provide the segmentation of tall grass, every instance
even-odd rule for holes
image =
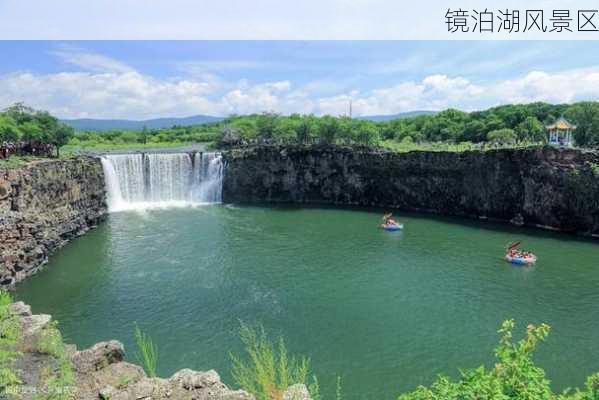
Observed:
[[[232,371],[233,378],[240,387],[255,396],[257,400],[281,400],[286,389],[293,384],[304,384],[309,371],[309,359],[304,357],[298,358],[289,355],[283,339],[279,338],[276,346],[269,340],[262,326],[254,327],[241,323],[240,337],[245,347],[245,357],[230,354],[233,366]]]
[[[157,367],[158,355],[157,347],[149,336],[140,330],[136,324],[135,331],[135,337],[138,348],[138,352],[137,356],[140,363],[142,363],[147,373],[151,377],[157,377],[156,371]]]

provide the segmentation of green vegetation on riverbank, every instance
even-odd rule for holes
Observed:
[[[242,116],[231,116],[218,122],[187,126],[176,126],[161,129],[117,130],[100,132],[84,131],[75,132],[47,112],[34,110],[21,104],[17,104],[0,113],[0,142],[25,142],[35,146],[50,145],[57,150],[67,144],[65,151],[82,150],[126,150],[142,148],[176,147],[197,143],[219,142],[223,139],[238,143],[257,141],[283,143],[330,143],[381,146],[396,151],[429,150],[444,147],[460,151],[487,145],[513,147],[544,144],[546,140],[545,126],[563,115],[577,126],[574,137],[579,148],[599,146],[599,102],[579,102],[581,103],[555,105],[544,103],[535,103],[520,105],[505,105],[482,111],[466,112],[450,109],[431,115],[423,115],[387,121],[373,121],[357,118],[292,114],[288,116],[268,112]]]
[[[37,155],[50,156],[54,147],[57,157],[61,147],[68,143],[74,135],[74,129],[62,123],[48,112],[35,110],[20,103],[18,103],[0,112],[0,158],[4,158],[11,154],[28,155]]]
[[[7,292],[0,291],[0,395],[15,386],[21,383],[15,371],[14,364],[19,354],[17,347],[18,342],[21,335],[21,329],[18,318],[14,316],[10,313],[9,306],[13,300]]]
[[[532,325],[527,326],[525,337],[517,342],[513,341],[514,320],[508,320],[503,323],[499,332],[501,336],[499,343],[495,350],[497,362],[491,370],[483,366],[473,369],[460,370],[460,379],[454,382],[445,376],[439,376],[430,387],[420,386],[412,392],[401,395],[398,400],[474,399],[563,400],[594,400],[599,398],[599,374],[591,375],[587,380],[585,389],[576,391],[571,394],[569,389],[561,394],[554,394],[550,387],[550,382],[545,376],[544,370],[536,365],[533,360],[533,355],[538,345],[546,339],[550,330],[549,326],[542,324],[536,327]]]
[[[97,151],[126,150],[137,151],[147,149],[170,148],[184,147],[193,145],[193,142],[180,142],[177,141],[173,142],[159,142],[142,144],[144,143],[127,143],[87,142],[71,143],[63,147],[63,153],[75,153],[81,151]]]
[[[295,114],[284,116],[274,113],[266,113],[241,116],[231,116],[219,122],[192,126],[176,126],[161,129],[119,130],[104,132],[78,132],[69,144],[78,147],[121,146],[141,144],[163,146],[167,143],[215,142],[224,137],[229,140],[245,142],[257,140],[282,143],[308,143],[315,142],[370,145],[381,145],[393,149],[399,146],[424,150],[438,143],[451,144],[464,144],[467,149],[475,144],[488,144],[510,146],[542,144],[546,141],[545,126],[563,115],[578,126],[574,134],[578,146],[591,147],[599,145],[599,102],[581,102],[567,105],[553,105],[545,103],[536,103],[521,105],[505,105],[482,111],[468,112],[451,109],[432,115],[424,115],[388,121],[374,121],[345,117],[303,115]]]
[[[24,392],[18,388],[23,383],[19,377],[20,372],[15,365],[24,352],[34,351],[41,356],[46,356],[46,360],[40,364],[38,393],[34,399],[39,400],[74,400],[75,375],[70,356],[56,323],[52,323],[41,329],[34,342],[24,341],[20,319],[17,315],[13,315],[9,307],[12,302],[12,297],[6,291],[0,291],[0,399],[4,395],[15,396],[10,398],[20,398],[18,394]]]
[[[21,156],[13,155],[5,159],[0,159],[0,168],[13,169],[22,167],[33,161],[40,160],[44,158],[29,156]]]

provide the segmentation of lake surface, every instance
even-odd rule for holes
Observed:
[[[130,360],[136,361],[133,332],[136,322],[159,346],[159,374],[166,377],[181,368],[216,369],[231,386],[229,351],[242,351],[238,335],[239,321],[262,324],[272,337],[284,336],[290,352],[309,356],[325,395],[334,393],[336,375],[341,376],[345,399],[394,399],[400,393],[431,382],[439,372],[457,376],[458,369],[493,364],[493,349],[498,340],[497,330],[504,319],[516,318],[518,338],[529,323],[547,322],[553,330],[535,358],[547,372],[555,389],[582,385],[586,376],[599,370],[599,244],[551,233],[453,219],[401,216],[405,231],[390,233],[377,229],[381,212],[359,210],[238,207],[217,205],[191,208],[114,213],[99,228],[72,242],[52,257],[47,269],[18,286],[17,297],[31,304],[35,313],[50,313],[58,320],[67,340],[82,347],[113,338],[124,342]],[[518,238],[539,256],[538,265],[529,269],[512,266],[501,260],[505,244]]]

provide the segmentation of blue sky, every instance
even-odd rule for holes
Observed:
[[[565,102],[599,99],[599,42],[568,41],[255,41],[5,41],[0,43],[0,108],[22,100],[35,107],[46,109],[63,118],[91,117],[140,119],[169,116],[185,116],[198,114],[223,115],[266,111],[311,113],[336,115],[345,113],[351,98],[356,115],[388,114],[417,110],[438,110],[450,107],[471,111],[505,103],[538,101]]]

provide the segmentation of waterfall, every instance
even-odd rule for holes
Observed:
[[[220,203],[222,199],[222,180],[224,168],[221,155],[217,153],[137,153],[133,154],[105,155],[101,160],[105,176],[109,211],[118,211],[159,207],[182,206],[210,203]]]
[[[148,201],[154,202],[177,201],[192,201],[191,193],[192,175],[192,158],[187,154],[147,154],[146,157],[148,175],[147,178],[147,191],[146,196]]]
[[[195,194],[198,201],[206,203],[218,203],[222,202],[222,185],[223,167],[222,158],[219,154],[213,153],[197,153],[193,156],[195,157],[194,162],[195,167],[194,176],[198,185]]]

